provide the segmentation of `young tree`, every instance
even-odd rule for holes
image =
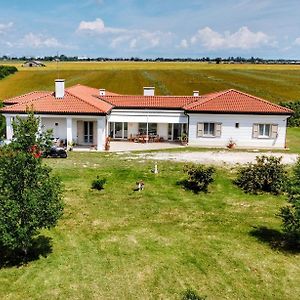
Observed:
[[[282,208],[281,209],[279,214],[282,219],[282,224],[284,232],[288,235],[289,239],[294,243],[300,245],[300,156],[294,168],[294,175],[288,187],[288,201],[290,205]]]
[[[29,248],[32,244],[33,238],[38,234],[40,229],[54,227],[61,216],[63,211],[62,192],[62,185],[59,179],[51,174],[51,169],[43,164],[39,151],[49,143],[50,133],[43,134],[38,132],[38,127],[39,121],[31,111],[26,119],[18,119],[13,125],[14,131],[14,135],[12,143],[0,149],[0,246],[10,250],[22,250],[26,254]]]

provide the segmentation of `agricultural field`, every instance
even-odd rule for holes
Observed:
[[[65,186],[65,212],[57,227],[50,231],[43,231],[39,241],[37,253],[41,257],[21,266],[1,264],[0,275],[0,299],[181,299],[183,291],[190,288],[208,299],[296,299],[300,292],[300,254],[278,247],[280,239],[280,220],[276,215],[280,207],[286,204],[284,196],[261,195],[257,196],[245,194],[232,183],[236,170],[229,168],[217,169],[215,181],[210,187],[208,193],[195,194],[184,190],[178,183],[184,176],[182,163],[160,162],[158,166],[160,173],[156,175],[150,172],[155,162],[134,160],[125,155],[101,153],[70,153],[70,157],[65,160],[48,159],[46,161],[62,179]],[[104,190],[98,191],[91,190],[91,182],[97,175],[108,180]],[[146,189],[142,192],[133,192],[136,180],[144,180]]]
[[[277,103],[281,101],[294,101],[300,99],[300,66],[278,65],[241,65],[197,63],[154,63],[132,62],[69,62],[56,64],[48,62],[46,68],[21,68],[21,62],[13,63],[20,71],[16,74],[0,81],[0,100],[35,90],[53,90],[54,80],[59,77],[66,79],[67,87],[79,83],[98,88],[105,88],[113,92],[128,94],[141,94],[143,86],[156,86],[156,94],[185,95],[192,94],[192,90],[199,90],[201,94],[233,88],[258,96]],[[0,62],[0,64],[7,64],[11,65],[11,62]]]

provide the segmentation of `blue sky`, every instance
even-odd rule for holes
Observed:
[[[208,56],[212,57],[243,56],[247,57],[256,56],[268,58],[293,58],[300,59],[300,0],[180,0],[150,0],[146,1],[128,0],[42,0],[1,0],[0,21],[0,55],[26,55],[39,56],[61,54],[96,57],[100,56],[117,57],[129,57],[133,56],[144,57],[197,57]]]

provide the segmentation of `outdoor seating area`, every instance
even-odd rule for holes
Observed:
[[[149,142],[150,143],[154,143],[165,142],[165,139],[156,134],[148,134],[150,135],[144,134],[139,134],[135,135],[131,134],[128,138],[128,141],[138,143],[145,143]]]

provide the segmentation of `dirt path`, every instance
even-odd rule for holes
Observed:
[[[296,162],[298,155],[296,154],[277,153],[265,152],[239,152],[217,151],[208,151],[206,152],[162,152],[139,154],[129,157],[132,159],[141,159],[162,160],[166,160],[182,162],[190,162],[207,164],[220,165],[225,165],[244,164],[255,161],[256,156],[263,155],[274,156],[278,157],[283,156],[282,162],[285,164],[293,164]]]

